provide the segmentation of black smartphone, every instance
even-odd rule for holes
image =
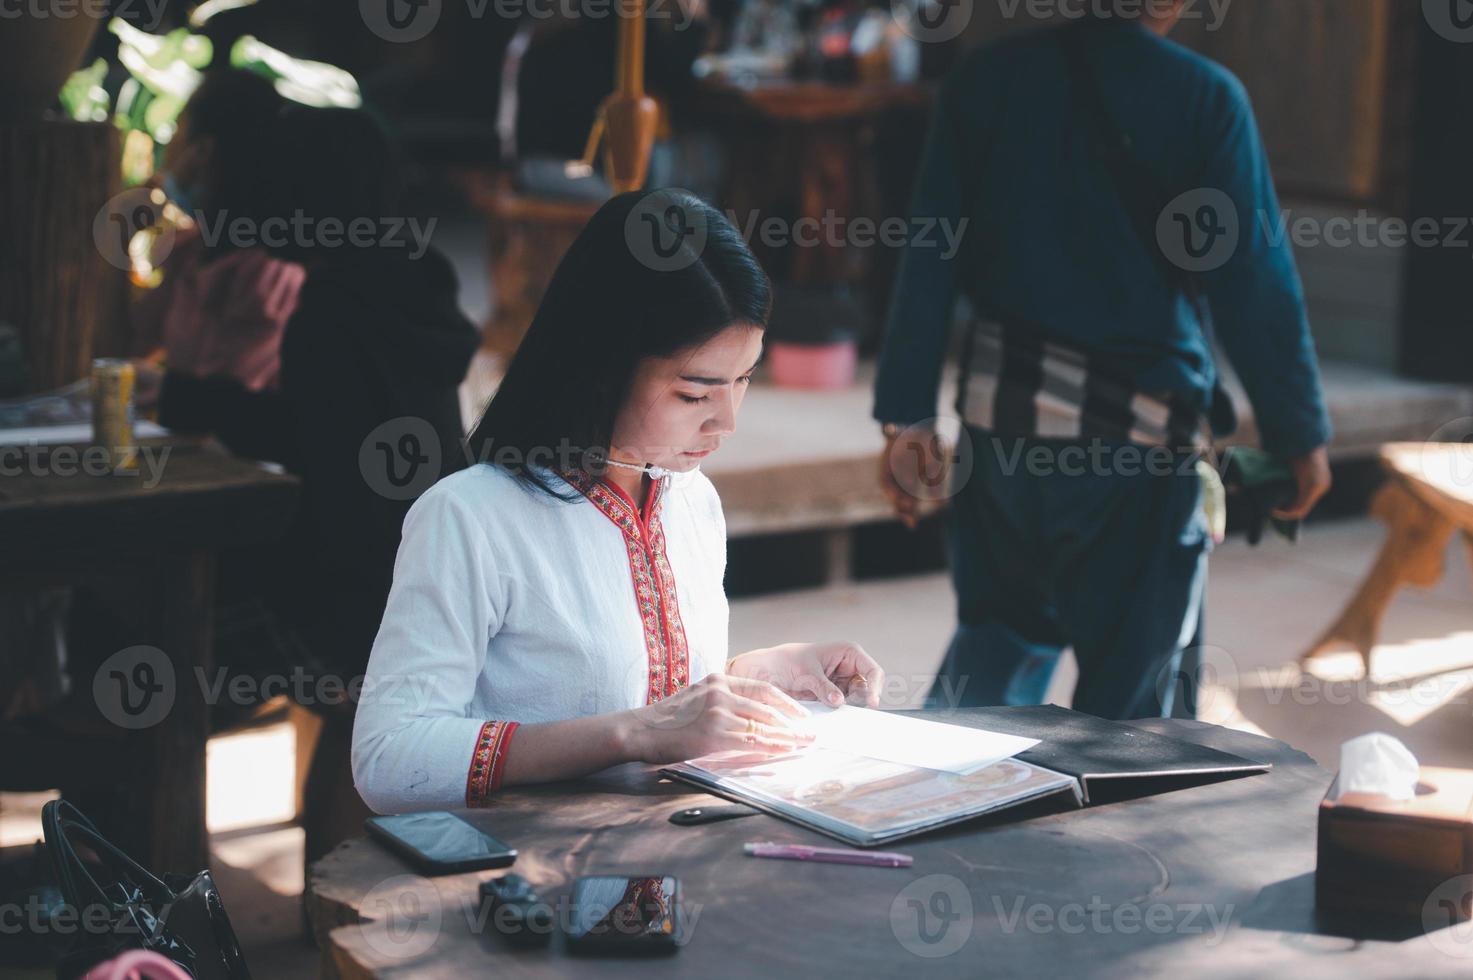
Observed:
[[[371,817],[364,822],[369,834],[391,850],[405,858],[425,875],[439,875],[508,867],[514,863],[518,852],[506,844],[482,832],[463,819],[449,812],[434,811],[399,815]]]
[[[566,922],[568,950],[573,953],[590,955],[659,954],[675,952],[681,940],[678,910],[679,880],[670,876],[587,876],[576,881],[573,897],[573,906]]]

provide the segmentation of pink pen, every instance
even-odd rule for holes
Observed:
[[[894,852],[869,851],[794,844],[779,844],[771,842],[749,842],[744,845],[744,852],[752,857],[794,860],[805,860],[834,863],[888,867],[910,867],[913,862],[912,856]]]

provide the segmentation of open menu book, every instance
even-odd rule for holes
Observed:
[[[1090,784],[1102,779],[1150,779],[1156,792],[1227,775],[1266,770],[1268,766],[1192,743],[1051,706],[979,709],[965,720],[990,726],[984,729],[847,706],[839,709],[816,708],[808,723],[817,737],[813,746],[777,758],[740,752],[719,753],[667,767],[663,773],[857,846],[878,845],[1046,797],[1058,797],[1062,805],[1083,806],[1089,802]]]

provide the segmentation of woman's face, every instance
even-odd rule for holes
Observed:
[[[191,199],[188,204],[191,209],[199,208],[205,203],[203,199],[208,196],[212,162],[215,144],[212,137],[194,135],[189,120],[189,112],[187,107],[179,118],[177,128],[172,138],[165,148],[162,169],[170,174],[178,187],[189,190]]]
[[[678,472],[692,470],[735,430],[736,417],[762,349],[763,329],[743,324],[729,327],[702,345],[677,352],[673,357],[646,358],[637,370],[628,399],[616,419],[611,446],[613,459],[649,464]]]

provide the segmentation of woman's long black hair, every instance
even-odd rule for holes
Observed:
[[[270,159],[269,152],[277,117],[288,104],[269,79],[243,69],[217,68],[207,71],[185,105],[183,112],[186,141],[209,139],[214,144],[209,166],[213,176],[206,202],[196,202],[196,206],[207,205],[209,219],[222,221],[238,217],[258,220],[265,201],[261,177]],[[229,234],[212,239],[211,253],[235,248]]]
[[[537,470],[543,466],[580,465],[596,471],[609,448],[615,419],[628,396],[639,362],[702,344],[733,324],[767,325],[772,291],[767,277],[734,226],[719,211],[684,190],[630,192],[610,199],[594,214],[557,267],[540,306],[495,395],[467,442],[471,460],[502,466],[531,487],[562,497]]]

